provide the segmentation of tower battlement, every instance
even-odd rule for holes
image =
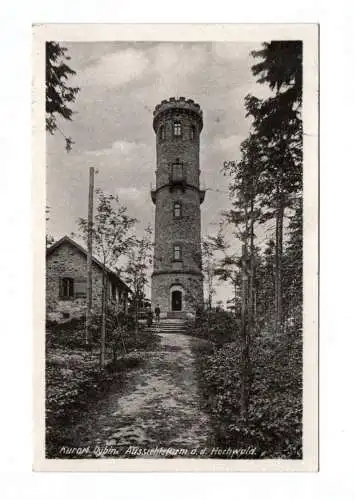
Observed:
[[[168,100],[164,100],[159,104],[155,108],[153,114],[153,127],[156,132],[157,123],[161,116],[172,111],[180,111],[184,112],[193,113],[197,115],[199,119],[201,130],[203,125],[203,113],[200,105],[191,99],[187,99],[182,96],[178,98],[172,97]]]

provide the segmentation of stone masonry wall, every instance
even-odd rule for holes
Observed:
[[[168,183],[171,170],[171,165],[178,159],[183,163],[184,171],[187,183],[198,187],[200,174],[199,165],[199,128],[198,121],[189,115],[181,114],[178,112],[171,114],[168,119],[164,120],[162,124],[165,128],[165,139],[160,139],[158,133],[156,146],[158,171],[157,172],[157,188]],[[173,125],[175,121],[180,121],[182,128],[182,135],[179,137],[173,137]],[[190,132],[191,126],[194,126],[196,131],[195,138],[191,140]]]
[[[202,112],[198,104],[184,98],[173,98],[163,102],[155,108],[153,126],[156,133],[156,143],[157,161],[155,202],[156,206],[155,217],[155,236],[154,269],[152,277],[152,303],[153,309],[158,302],[164,316],[171,308],[171,286],[180,285],[183,297],[182,311],[195,312],[197,305],[203,304],[203,282],[201,270],[201,236],[200,191],[199,181],[200,177],[199,157],[200,141],[199,137],[202,129]],[[178,161],[182,166],[182,182],[174,182],[178,179],[171,179],[172,165]],[[179,245],[181,249],[181,258],[178,262],[174,258],[174,245]],[[181,205],[181,217],[174,217],[174,205],[178,201]],[[174,136],[174,122],[179,122],[181,127],[181,135]]]
[[[79,317],[85,314],[86,306],[86,298],[61,299],[59,295],[60,287],[60,280],[63,278],[71,278],[78,281],[85,281],[87,272],[86,263],[86,257],[74,247],[69,244],[65,243],[56,248],[47,258],[46,267],[46,304],[47,314],[54,318],[60,318],[62,313],[69,314],[70,318],[75,317]],[[94,312],[100,313],[102,301],[101,299],[102,289],[102,270],[93,262],[92,271],[92,303]]]
[[[171,311],[171,288],[176,285],[179,285],[182,289],[182,310],[193,315],[196,313],[197,307],[203,305],[203,285],[202,276],[183,274],[178,274],[170,273],[168,274],[163,274],[153,275],[152,280],[152,305],[153,311],[157,304],[159,304],[161,311],[162,317],[165,317],[168,311]]]
[[[195,190],[187,188],[185,192],[178,188],[176,188],[170,193],[168,186],[159,191],[156,201],[155,232],[155,246],[154,271],[168,271],[174,269],[173,263],[174,257],[173,251],[176,244],[181,245],[182,257],[182,261],[179,266],[179,270],[201,272],[201,250],[200,237],[201,229],[199,193]],[[181,202],[181,218],[175,218],[173,208],[175,202]]]

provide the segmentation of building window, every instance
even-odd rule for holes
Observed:
[[[172,166],[172,180],[175,181],[181,181],[183,178],[183,165],[178,159]]]
[[[173,127],[174,132],[174,136],[180,136],[182,135],[181,124],[180,122],[174,122],[174,129]]]
[[[174,218],[180,218],[181,216],[181,203],[179,202],[174,202],[173,207],[173,212]]]
[[[190,131],[190,139],[193,140],[195,139],[196,135],[196,130],[194,126],[191,126]]]
[[[180,261],[182,260],[181,255],[181,246],[179,245],[174,245],[174,261]]]
[[[60,298],[65,299],[69,299],[74,298],[74,280],[71,278],[62,278],[60,281],[60,285],[59,294]]]
[[[165,128],[163,124],[161,127],[160,125],[159,132],[159,136],[160,140],[165,140],[166,136],[165,138]]]

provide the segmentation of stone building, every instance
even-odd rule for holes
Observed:
[[[154,266],[152,277],[152,307],[160,305],[162,316],[176,317],[194,314],[197,308],[203,306],[203,277],[201,269],[201,223],[200,204],[204,201],[205,192],[200,189],[200,167],[199,162],[200,136],[203,126],[203,119],[201,107],[192,100],[181,97],[162,101],[154,110],[153,127],[156,134],[156,149],[157,163],[155,188],[151,193],[152,200],[155,205],[155,243]]]
[[[67,236],[65,236],[48,248],[46,252],[46,310],[48,319],[59,321],[80,317],[86,314],[86,305],[87,252],[83,247]],[[118,309],[127,310],[128,300],[130,289],[112,270],[107,269],[107,296],[109,305]],[[100,261],[93,257],[92,264],[92,305],[94,313],[100,313],[102,305],[102,281],[104,266]]]

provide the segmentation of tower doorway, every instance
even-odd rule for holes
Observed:
[[[172,311],[181,311],[182,309],[182,292],[178,290],[175,290],[171,292],[171,301]]]

